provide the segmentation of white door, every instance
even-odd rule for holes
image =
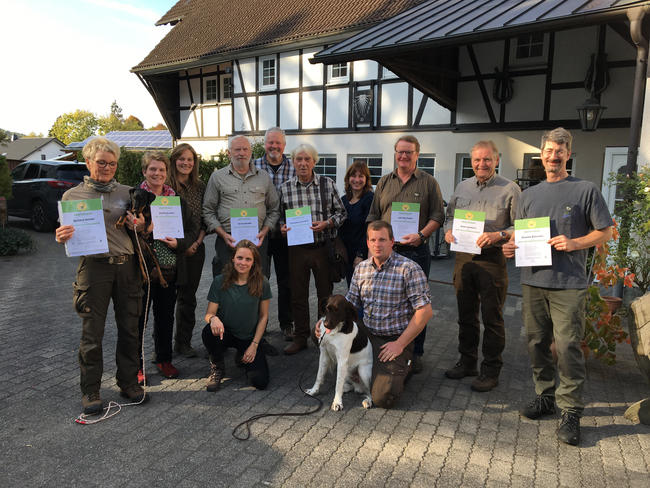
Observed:
[[[627,147],[607,147],[605,151],[605,157],[603,169],[602,186],[602,192],[607,203],[610,213],[614,216],[616,202],[622,200],[622,195],[616,191],[616,184],[610,185],[609,181],[611,173],[621,174],[625,172],[627,161]]]

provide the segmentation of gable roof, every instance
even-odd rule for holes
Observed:
[[[55,137],[37,138],[26,137],[10,142],[5,145],[0,145],[0,153],[6,152],[6,159],[11,160],[24,160],[31,154],[51,142],[55,142],[61,146],[62,150],[65,145]]]
[[[628,0],[427,0],[419,5],[365,30],[318,53],[311,61],[328,63],[367,58],[377,59],[380,54],[402,52],[412,49],[443,47],[499,37],[509,37],[516,33],[547,29],[553,30],[597,23],[607,19],[625,19],[627,8],[650,5],[650,1]]]
[[[224,0],[180,0],[158,21],[157,25],[169,23],[175,26],[144,59],[131,70],[137,72],[168,67],[173,68],[191,62],[223,55],[233,57],[236,52],[269,47],[311,38],[331,36],[372,26],[424,1],[424,0],[242,0],[235,2]]]

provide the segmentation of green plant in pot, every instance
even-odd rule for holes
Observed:
[[[616,223],[615,221],[612,240],[596,247],[593,253],[591,274],[599,283],[590,285],[588,289],[585,317],[585,331],[583,341],[583,350],[587,358],[592,352],[595,357],[610,365],[616,363],[616,345],[623,342],[629,342],[628,335],[623,328],[620,307],[622,301],[619,297],[601,296],[601,287],[609,288],[621,281],[624,287],[630,288],[634,286],[634,274],[629,272],[629,269],[612,262],[612,247],[619,237]]]

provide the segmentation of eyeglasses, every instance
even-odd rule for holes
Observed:
[[[399,156],[405,156],[409,157],[417,151],[395,151],[395,153]]]
[[[550,156],[554,154],[560,157],[564,155],[567,151],[564,149],[556,149],[558,150],[550,149],[544,149],[543,154],[546,156]]]
[[[109,162],[111,163],[101,160],[96,160],[95,163],[98,167],[103,168],[104,168],[107,166],[109,166],[111,168],[116,168],[117,166],[117,162]]]

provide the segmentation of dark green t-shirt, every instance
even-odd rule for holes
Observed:
[[[253,339],[259,318],[259,309],[260,301],[270,299],[272,296],[269,281],[263,277],[263,288],[261,297],[255,297],[250,295],[248,289],[248,285],[241,285],[233,284],[226,290],[222,290],[223,275],[219,275],[214,278],[208,294],[208,301],[218,304],[217,315],[224,325],[225,328],[236,337],[240,339]]]

